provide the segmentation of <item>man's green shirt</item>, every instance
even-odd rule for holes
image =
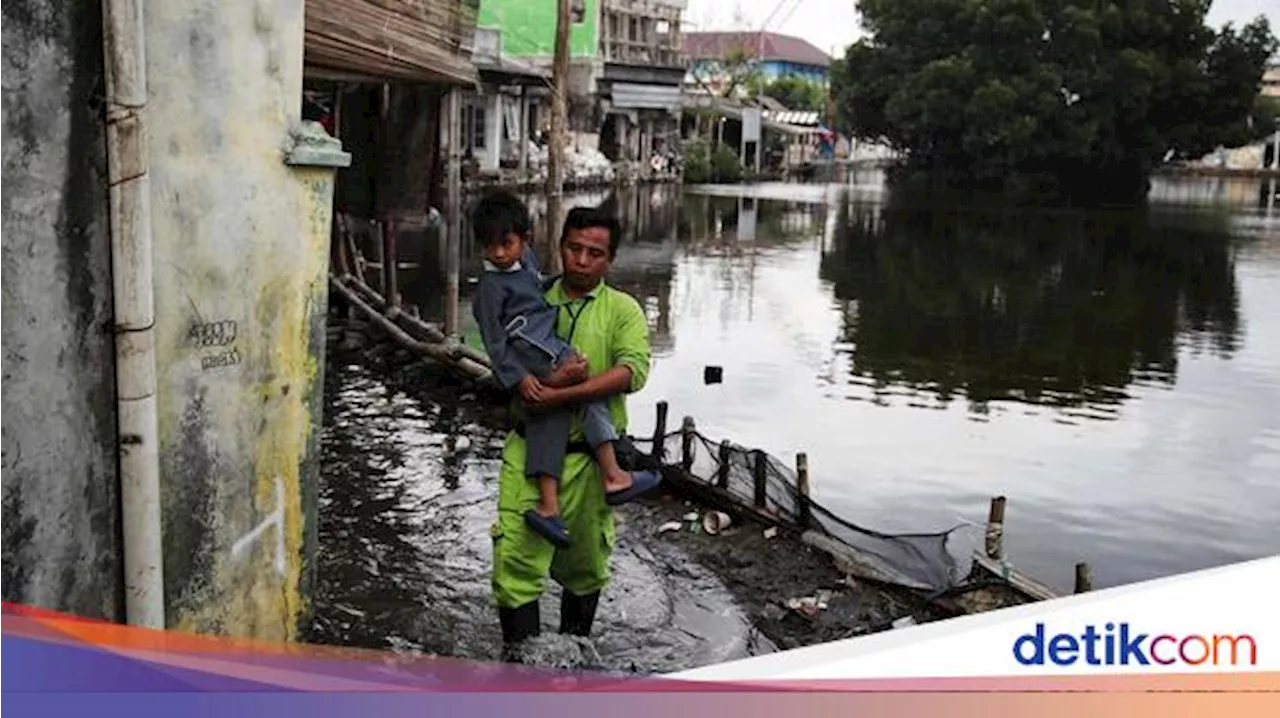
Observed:
[[[559,279],[544,294],[547,301],[558,308],[557,333],[587,359],[590,376],[596,376],[615,366],[627,366],[631,372],[631,394],[644,387],[649,375],[652,351],[649,338],[648,321],[639,303],[628,294],[608,286],[603,281],[581,299],[572,300],[565,293]],[[625,395],[616,395],[606,399],[614,424],[620,435],[628,430],[628,418]],[[570,441],[583,440],[580,411],[575,413],[570,432]],[[514,410],[519,413],[523,411],[517,398]]]

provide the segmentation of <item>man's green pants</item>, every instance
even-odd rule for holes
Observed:
[[[538,599],[544,592],[548,575],[571,593],[582,596],[600,591],[610,580],[609,564],[615,540],[615,527],[612,508],[606,502],[602,475],[592,456],[578,452],[567,453],[559,487],[560,513],[568,528],[571,546],[558,549],[526,525],[523,513],[537,505],[539,495],[536,481],[525,475],[525,440],[513,432],[507,437],[499,479],[498,519],[492,527],[493,553],[492,586],[497,607],[505,609],[516,608]]]

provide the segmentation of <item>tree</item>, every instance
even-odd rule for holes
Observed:
[[[789,109],[811,111],[822,111],[824,107],[825,94],[823,90],[818,84],[800,77],[787,75],[780,77],[762,85],[758,94],[764,94],[776,100]]]
[[[1216,32],[1203,24],[1212,0],[860,0],[865,38],[851,46],[832,76],[839,123],[859,138],[884,142],[904,152],[908,159],[894,176],[923,176],[968,189],[1002,191],[1025,188],[1090,202],[1133,202],[1145,197],[1152,169],[1167,159],[1199,156],[1248,135],[1265,62],[1279,46],[1264,16],[1237,30],[1229,25]]]
[[[691,77],[713,96],[731,98],[741,89],[751,94],[752,89],[758,86],[760,79],[760,73],[753,51],[745,45],[731,47],[722,59],[712,62],[697,63],[691,71]]]

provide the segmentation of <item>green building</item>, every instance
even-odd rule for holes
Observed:
[[[572,0],[569,44],[571,61],[569,112],[570,145],[579,149],[598,148],[611,160],[633,162],[645,175],[651,155],[678,148],[681,105],[681,87],[687,70],[681,50],[680,21],[687,0]],[[557,5],[556,0],[481,0],[477,21],[478,33],[495,32],[500,36],[497,54],[504,60],[519,61],[549,71],[553,60]],[[545,104],[535,108],[524,122],[535,134],[550,129]],[[500,128],[489,135],[517,136]]]

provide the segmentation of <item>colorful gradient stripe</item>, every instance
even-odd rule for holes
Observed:
[[[603,716],[610,718],[729,715],[736,718],[862,715],[976,717],[1010,716],[1132,716],[1151,709],[1175,718],[1199,715],[1280,716],[1280,672],[1165,675],[904,679],[762,682],[746,684],[688,682],[662,678],[559,672],[518,666],[300,644],[285,644],[144,630],[9,604],[3,606],[3,687],[7,705],[19,711],[13,715],[158,715],[173,716],[298,714],[312,716],[375,715],[379,718],[399,716],[493,714],[556,718]]]

